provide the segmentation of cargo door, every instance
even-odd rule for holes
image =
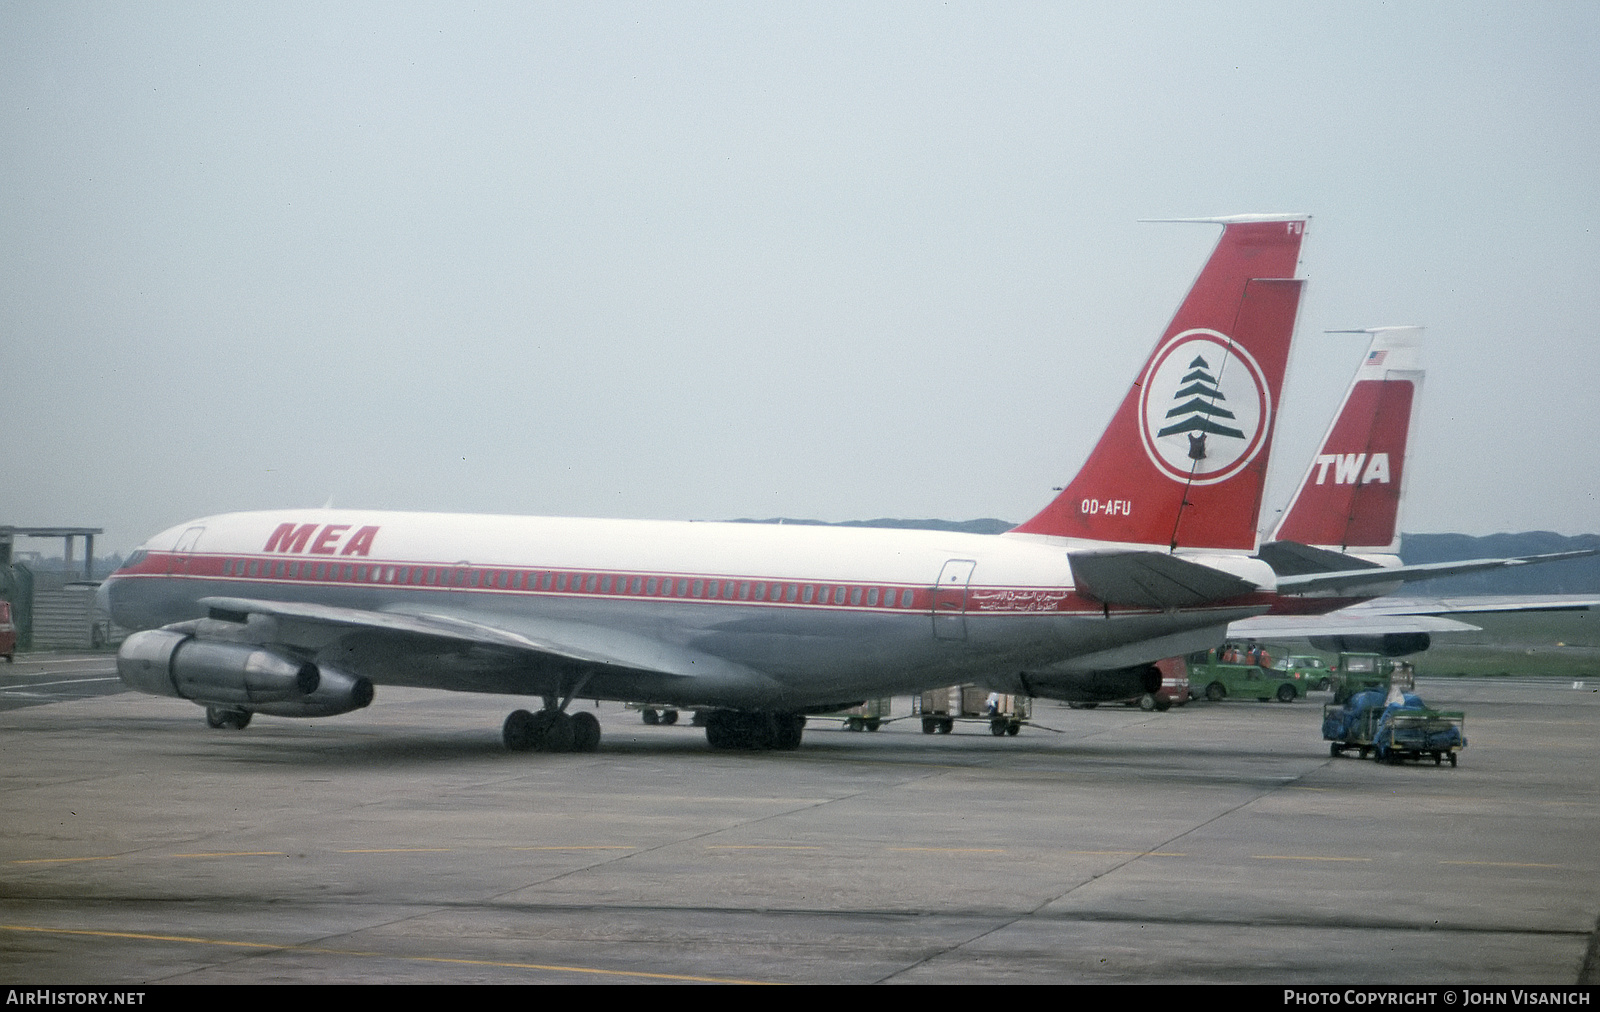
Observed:
[[[933,634],[936,639],[953,640],[964,640],[966,636],[965,612],[967,607],[968,585],[975,567],[975,560],[948,560],[943,567],[933,593],[932,610]]]

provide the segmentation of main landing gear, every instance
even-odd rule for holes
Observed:
[[[569,714],[557,709],[547,708],[534,713],[527,710],[516,710],[507,717],[503,726],[503,741],[509,751],[592,752],[597,750],[601,737],[601,730],[597,717],[586,711]]]
[[[802,714],[719,710],[708,714],[706,721],[707,742],[715,749],[777,750],[792,750],[799,747],[807,718]]]
[[[518,709],[507,716],[502,729],[504,744],[509,751],[580,752],[597,751],[601,738],[601,727],[594,714],[584,711],[568,714],[567,707],[587,684],[590,676],[585,674],[563,697],[558,693],[544,695],[544,708],[536,713]]]

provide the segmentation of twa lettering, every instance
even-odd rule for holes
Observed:
[[[1316,485],[1324,485],[1331,465],[1335,484],[1391,483],[1389,455],[1385,453],[1373,453],[1369,460],[1367,454],[1321,454],[1316,457]]]
[[[276,528],[266,543],[263,552],[330,554],[369,556],[379,526],[362,526],[346,539],[341,550],[338,544],[351,525],[324,525],[317,534],[318,524],[306,524],[297,526],[292,523],[283,523]]]

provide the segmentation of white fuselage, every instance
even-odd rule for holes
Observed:
[[[1264,589],[1258,597],[1189,609],[1107,607],[1077,592],[1067,552],[1091,547],[1059,538],[797,525],[643,521],[333,510],[230,513],[181,524],[150,539],[104,587],[107,608],[119,625],[142,629],[206,617],[208,597],[313,604],[378,614],[442,617],[506,631],[572,656],[600,659],[603,670],[588,674],[581,695],[668,703],[774,709],[820,707],[1100,656],[1111,666],[1141,663],[1218,643],[1228,622],[1267,610],[1273,577],[1265,564],[1236,553],[1185,556],[1240,576]],[[413,649],[357,631],[345,637],[310,638],[318,660],[387,684],[546,695],[572,688],[557,665],[523,662],[512,652]],[[261,639],[283,639],[283,627],[272,626]]]

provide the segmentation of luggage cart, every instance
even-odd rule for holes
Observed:
[[[968,684],[927,691],[913,698],[912,717],[920,717],[923,734],[951,733],[957,722],[985,722],[994,736],[1016,735],[1031,716],[1031,698],[1024,696],[994,693],[981,687]]]
[[[844,711],[839,715],[844,718],[846,729],[853,732],[867,731],[872,732],[878,731],[882,723],[890,720],[892,698],[870,699],[857,706]]]

